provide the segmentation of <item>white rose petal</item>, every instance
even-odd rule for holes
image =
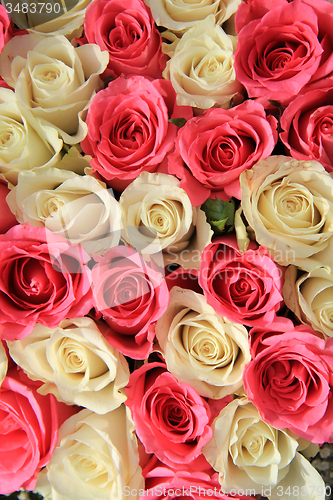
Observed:
[[[51,329],[37,323],[32,333],[24,339],[11,342],[8,342],[11,356],[20,367],[34,380],[40,380],[45,383],[38,391],[43,394],[53,393],[58,400],[71,404],[82,406],[100,414],[106,413],[120,406],[127,399],[122,389],[127,385],[129,378],[129,371],[127,363],[124,357],[104,339],[97,326],[92,319],[86,317],[62,321],[59,327]]]

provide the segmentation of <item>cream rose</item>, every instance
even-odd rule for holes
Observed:
[[[124,215],[123,223],[125,240],[138,251],[148,255],[152,255],[162,251],[165,265],[176,262],[186,269],[200,266],[200,257],[203,250],[211,240],[213,233],[206,219],[205,213],[198,207],[192,207],[189,197],[183,189],[179,187],[180,183],[175,177],[167,174],[142,172],[123,192],[120,198],[120,202]]]
[[[164,353],[168,369],[180,382],[184,382],[192,386],[202,396],[219,399],[235,392],[242,386],[242,375],[245,364],[251,360],[247,331],[244,326],[232,323],[216,314],[212,307],[208,305],[204,296],[189,290],[173,287],[170,293],[170,302],[167,310],[163,316],[157,321],[155,330],[158,341]]]
[[[30,125],[21,113],[15,94],[12,90],[0,87],[0,174],[10,185],[15,185],[17,181],[18,172],[29,170],[44,165],[50,166],[56,163],[61,158],[60,153],[63,143],[55,129],[41,124],[37,119],[35,123],[35,128]]]
[[[145,0],[148,6],[151,8],[152,14],[157,25],[162,26],[176,32],[184,32],[211,14],[215,16],[216,23],[221,24],[231,17],[236,11],[242,0]]]
[[[139,499],[139,490],[144,490],[144,482],[140,466],[134,425],[130,415],[130,411],[124,405],[104,415],[97,415],[88,410],[83,410],[66,421],[59,430],[59,443],[53,452],[51,460],[48,466],[48,478],[53,489],[58,493],[71,500],[123,500],[125,487],[132,492],[131,499],[135,500]]]
[[[73,244],[80,244],[91,255],[95,253],[102,253],[106,250],[119,244],[122,225],[122,212],[119,204],[112,195],[112,191],[102,182],[88,175],[79,175],[75,173],[81,171],[89,165],[89,159],[79,156],[76,149],[72,149],[55,168],[43,167],[32,171],[20,173],[17,184],[7,196],[6,201],[20,223],[28,222],[33,226],[45,226],[54,233],[61,234]],[[72,170],[67,170],[68,166]]]
[[[324,252],[332,244],[333,224],[333,179],[317,161],[300,161],[282,156],[272,156],[257,163],[252,169],[244,171],[240,177],[242,193],[242,206],[244,214],[251,228],[254,232],[256,241],[267,248],[277,263],[283,265],[294,264],[305,270],[310,270],[319,265],[332,264],[333,260],[332,252]]]
[[[283,290],[283,294],[285,302],[288,308],[292,310],[301,322],[310,326],[315,330],[321,332],[325,337],[333,337],[333,273],[329,268],[321,267],[316,268],[307,273],[298,273],[297,268],[293,266],[289,266],[286,272]]]
[[[236,77],[234,66],[234,52],[237,38],[226,34],[220,26],[215,24],[215,17],[211,15],[199,22],[185,33],[175,47],[173,43],[174,52],[163,73],[164,78],[170,79],[177,94],[177,104],[207,109],[215,105],[225,108],[229,107],[231,100],[242,88]],[[163,45],[163,50],[167,53],[169,52]]]
[[[273,500],[277,500],[289,486],[292,493],[294,487],[303,492],[305,500],[325,500],[324,483],[319,474],[302,455],[296,452],[299,443],[285,431],[276,429],[262,420],[255,406],[246,399],[242,398],[231,402],[223,409],[213,423],[213,438],[203,449],[203,454],[215,470],[219,472],[219,480],[222,490],[226,493],[241,489],[252,495],[261,494]]]
[[[106,341],[94,321],[87,317],[70,320],[65,320],[61,322],[58,328],[49,328],[37,323],[31,334],[22,340],[8,342],[11,358],[34,380],[41,380],[45,384],[38,390],[42,394],[53,393],[58,400],[71,404],[82,406],[100,414],[106,413],[120,406],[127,399],[122,389],[127,385],[129,378],[129,371],[127,362],[123,356]]]
[[[39,118],[43,124],[53,126],[67,144],[76,144],[83,140],[87,132],[87,127],[83,120],[89,101],[102,84],[100,77],[108,63],[109,57],[106,51],[102,52],[96,44],[88,44],[75,48],[71,44],[64,36],[47,36],[36,34],[30,34],[13,37],[5,46],[0,56],[0,62],[2,70],[2,76],[8,84],[15,88],[15,93],[23,115],[34,127]]]
[[[8,367],[8,360],[6,351],[2,342],[0,342],[0,387],[3,381],[6,376]]]
[[[34,9],[33,4],[29,5],[29,11],[28,15],[23,12],[22,3],[20,12],[14,11],[15,3],[13,3],[12,11],[10,15],[14,23],[22,29],[27,29],[33,33],[44,33],[56,35],[64,35],[70,40],[80,35],[82,31],[86,8],[92,0],[66,0],[65,2],[61,0],[50,0],[38,6],[37,1]]]

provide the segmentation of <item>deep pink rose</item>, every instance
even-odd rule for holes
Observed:
[[[294,324],[290,319],[282,316],[276,316],[273,321],[268,328],[257,326],[250,329],[249,336],[250,350],[252,358],[254,358],[263,350],[269,345],[269,337],[278,335],[283,333],[289,330],[293,330]]]
[[[0,233],[3,234],[13,226],[19,224],[15,216],[11,211],[6,201],[6,197],[10,191],[5,184],[0,183]],[[1,87],[1,81],[0,84]]]
[[[21,488],[29,490],[33,490],[35,486],[38,472],[50,461],[52,453],[57,444],[58,438],[58,429],[63,422],[77,411],[74,407],[58,402],[52,394],[42,396],[37,391],[40,384],[32,381],[20,370],[19,372],[14,366],[7,374],[0,389],[0,494],[5,495],[11,494]]]
[[[197,293],[203,293],[201,288],[198,282],[198,269],[183,269],[180,265],[178,268],[169,273],[166,272],[165,278],[169,291],[175,286],[185,289],[193,290]]]
[[[199,272],[199,283],[209,304],[213,307],[216,313],[234,322],[250,326],[270,324],[283,303],[282,290],[282,276],[283,270],[276,264],[268,253],[265,247],[258,247],[254,242],[250,242],[249,249],[242,254],[239,250],[235,236],[231,235],[217,238],[205,248],[202,254],[202,260]]]
[[[150,76],[154,78],[162,78],[162,72],[165,67],[167,58],[161,50],[161,38],[149,9],[142,0],[101,0],[95,0],[88,5],[85,17],[84,26],[85,36],[88,43],[95,43],[103,50],[109,51],[110,60],[107,69],[104,73],[104,77],[111,77],[115,78],[122,74],[129,75],[135,75]]]
[[[235,68],[237,77],[247,90],[249,97],[265,97],[269,99],[278,101],[284,105],[288,104],[298,94],[314,89],[320,89],[332,87],[333,75],[333,32],[331,28],[333,20],[333,5],[325,0],[295,0],[291,2],[287,0],[251,0],[240,5],[236,15],[236,28],[238,35],[237,49],[235,55]]]
[[[3,47],[9,40],[12,36],[12,28],[9,16],[8,15],[6,9],[3,5],[0,5],[0,52],[2,51]]]
[[[110,331],[106,336],[109,342],[113,345],[122,353],[135,359],[145,359],[151,351],[155,333],[154,325],[167,309],[169,301],[169,292],[162,273],[149,266],[137,252],[125,246],[118,246],[107,251],[99,258],[97,263],[92,270],[92,277],[94,292],[94,301],[96,309],[101,312],[105,321],[110,327]]]
[[[333,90],[328,90],[314,90],[298,97],[288,105],[281,118],[281,127],[283,131],[280,134],[281,139],[287,148],[292,157],[301,160],[318,160],[329,172],[333,171]]]
[[[170,82],[162,79],[152,80],[139,76],[127,78],[121,76],[109,84],[107,88],[98,92],[91,101],[87,116],[88,133],[81,145],[84,152],[92,157],[91,164],[93,170],[98,172],[108,185],[118,190],[123,190],[143,171],[156,172],[168,153],[173,149],[178,127],[169,121],[170,118],[184,117],[188,118],[193,115],[191,108],[184,106],[180,107],[176,105],[176,94]]]
[[[48,327],[55,327],[65,318],[73,318],[83,316],[88,313],[92,306],[92,294],[90,286],[89,271],[84,264],[89,260],[89,256],[80,247],[73,247],[62,237],[55,234],[43,227],[32,227],[27,223],[23,225],[15,225],[0,237],[0,338],[6,340],[23,339],[33,330],[35,323],[39,322]]]
[[[240,199],[240,189],[239,176],[242,171],[251,167],[261,159],[269,156],[273,150],[277,139],[277,120],[272,116],[266,117],[264,108],[261,104],[250,100],[227,110],[216,108],[208,109],[203,115],[190,119],[178,132],[175,152],[168,156],[168,171],[181,179],[180,186],[186,191],[194,206],[202,205],[209,197],[225,199],[234,196]]]
[[[179,464],[187,464],[199,456],[202,448],[212,437],[212,431],[210,425],[210,409],[208,403],[192,388],[184,383],[179,383],[172,374],[168,372],[163,363],[149,363],[136,370],[131,374],[129,384],[126,389],[128,397],[125,404],[130,408],[138,437],[144,445],[147,453],[153,453],[164,463],[172,467],[179,467]]]
[[[270,424],[277,428],[287,428],[297,435],[315,443],[333,442],[333,338],[324,340],[315,335],[311,328],[303,325],[292,328],[286,328],[285,333],[270,336],[265,339],[265,347],[245,368],[243,378],[245,390],[249,398],[258,409],[263,419]]]

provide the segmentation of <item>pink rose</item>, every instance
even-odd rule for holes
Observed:
[[[333,171],[333,90],[328,90],[314,90],[298,97],[288,105],[283,114],[280,121],[282,130],[280,134],[280,138],[287,148],[292,157],[301,160],[318,160],[329,172]]]
[[[167,309],[169,301],[169,292],[163,276],[159,271],[149,267],[137,252],[125,246],[119,246],[106,251],[102,257],[94,257],[99,260],[92,270],[92,276],[94,291],[94,301],[96,309],[101,312],[106,322],[110,327],[110,331],[106,335],[107,340],[122,353],[135,359],[145,359],[152,350],[152,344],[155,337],[154,325]]]
[[[187,464],[199,456],[202,448],[212,437],[212,433],[210,425],[210,409],[207,402],[197,394],[197,392],[185,383],[180,384],[167,370],[163,363],[149,363],[136,370],[131,374],[129,384],[126,389],[128,397],[125,404],[130,408],[138,437],[144,445],[147,453],[153,453],[164,463],[170,466],[179,468],[179,464]]]
[[[43,227],[33,227],[27,224],[14,226],[0,237],[0,338],[7,340],[23,339],[33,330],[35,323],[39,322],[48,327],[57,326],[63,319],[83,316],[88,313],[92,306],[92,295],[89,276],[85,263],[89,260],[89,256],[79,247],[73,247],[62,237],[55,234]]]
[[[266,117],[264,107],[260,104],[253,101],[248,101],[227,110],[216,108],[209,109],[201,116],[192,118],[179,131],[176,140],[176,150],[168,157],[168,171],[181,179],[180,186],[186,191],[194,206],[201,205],[208,197],[225,199],[234,196],[240,199],[240,189],[239,176],[242,171],[253,166],[257,161],[270,155],[274,148],[277,138],[277,120],[272,116]]]
[[[73,407],[58,402],[52,394],[42,396],[37,391],[40,384],[31,381],[22,371],[18,371],[15,367],[9,371],[1,386],[0,395],[0,438],[1,442],[0,451],[0,494],[5,496],[21,489],[33,490],[35,486],[38,472],[50,461],[52,453],[57,444],[58,438],[58,429],[63,422],[78,411]]]
[[[170,82],[162,79],[152,80],[139,76],[135,76],[128,78],[121,76],[109,84],[107,88],[98,92],[92,100],[87,115],[88,134],[81,145],[84,152],[92,157],[91,164],[93,170],[98,172],[107,184],[118,190],[123,190],[143,171],[156,172],[167,154],[173,149],[178,127],[169,122],[170,118],[182,117],[187,118],[193,115],[190,107],[176,106],[176,94]]]
[[[8,15],[6,9],[3,5],[0,5],[0,52],[1,52],[4,46],[12,36],[12,28],[9,16]]]
[[[208,304],[212,306],[217,313],[233,322],[250,326],[270,324],[283,303],[282,290],[282,269],[275,264],[265,247],[258,247],[254,242],[250,242],[249,249],[242,254],[238,248],[235,236],[231,235],[217,238],[202,252],[202,261],[199,273],[199,283],[204,292]]]
[[[103,77],[111,77],[115,78],[122,74],[129,75],[135,75],[150,76],[154,78],[162,78],[162,72],[165,68],[166,58],[161,49],[161,38],[149,9],[142,0],[129,0],[125,2],[121,0],[95,0],[88,5],[85,16],[84,29],[87,42],[97,44],[101,49],[109,52],[110,61]]]
[[[268,336],[263,343],[265,347],[245,368],[243,377],[244,387],[248,397],[258,409],[263,419],[273,426],[279,429],[287,428],[297,435],[315,443],[332,442],[333,438],[333,339],[324,340],[315,335],[311,328],[303,325],[292,328],[289,324],[282,333]]]
[[[0,234],[3,234],[13,226],[19,224],[15,216],[11,211],[6,201],[6,197],[10,191],[5,184],[0,183]]]
[[[235,57],[235,66],[237,77],[247,90],[249,97],[263,97],[281,102],[284,105],[288,104],[295,96],[306,91],[331,87],[333,78],[333,33],[331,29],[333,18],[333,5],[325,0],[295,0],[291,2],[287,0],[251,0],[240,5],[235,18],[238,41]]]

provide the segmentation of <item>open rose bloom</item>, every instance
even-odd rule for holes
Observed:
[[[51,0],[45,3],[6,0],[0,7],[0,496],[49,500],[203,500],[278,500],[282,499],[325,500],[331,497],[330,470],[317,472],[319,448],[333,440],[333,0]]]

